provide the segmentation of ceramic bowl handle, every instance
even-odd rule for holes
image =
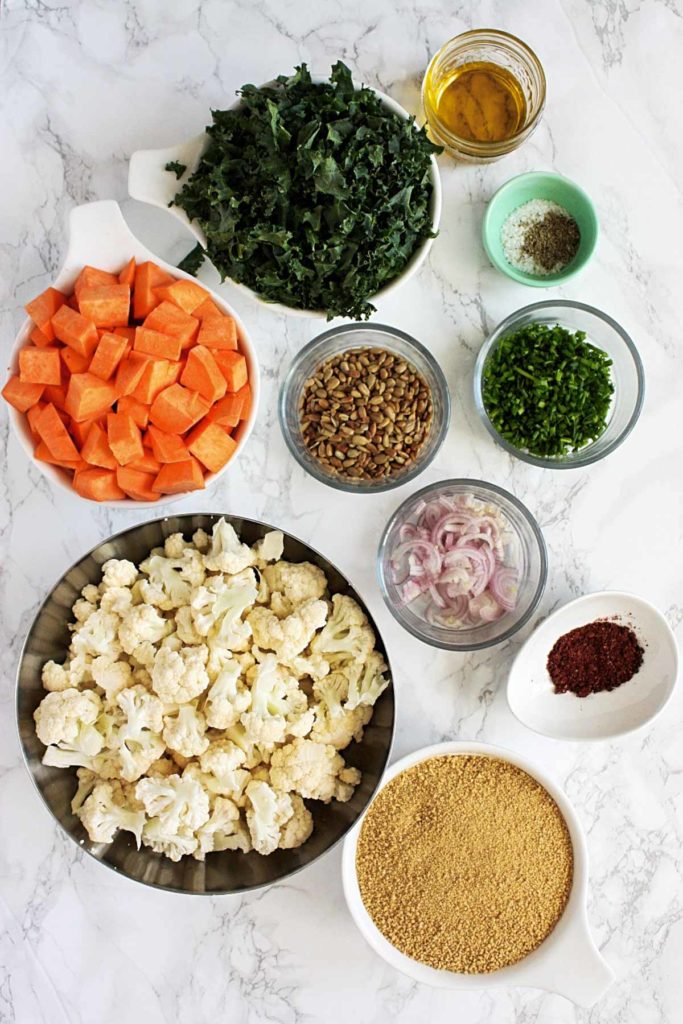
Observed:
[[[202,245],[206,247],[206,237],[196,222],[191,222],[182,209],[169,205],[182,185],[195,170],[208,143],[208,136],[203,133],[175,146],[160,149],[140,150],[133,153],[130,160],[128,182],[129,195],[133,198],[165,210],[186,226]],[[175,162],[187,168],[180,178],[165,169],[168,162]]]
[[[598,1001],[614,981],[614,973],[595,945],[587,927],[577,922],[572,941],[553,953],[552,962],[546,962],[537,980],[539,987],[558,993],[581,1007],[589,1008]]]
[[[68,248],[64,261],[64,267],[76,267],[80,270],[86,264],[112,270],[120,269],[124,262],[126,253],[132,255],[135,247],[139,245],[127,226],[118,204],[110,199],[81,205],[71,211],[69,219],[69,241]]]

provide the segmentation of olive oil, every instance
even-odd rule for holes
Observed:
[[[498,142],[511,138],[524,126],[526,112],[526,101],[521,85],[511,72],[501,65],[483,61],[466,63],[451,69],[448,74],[435,83],[431,99],[439,119],[446,129],[460,138],[477,142]]]

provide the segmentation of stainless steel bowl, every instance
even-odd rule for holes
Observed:
[[[181,532],[188,538],[200,527],[210,532],[220,515],[188,514],[161,518],[124,531],[98,545],[75,564],[54,587],[39,610],[26,639],[19,664],[16,695],[18,728],[25,762],[40,795],[59,825],[80,847],[104,865],[146,885],[175,892],[214,895],[236,893],[273,884],[298,871],[332,848],[350,829],[368,805],[382,777],[390,752],[394,726],[394,692],[390,684],[378,701],[362,743],[353,743],[342,753],[347,763],[360,769],[363,778],[349,803],[306,801],[314,817],[314,833],[304,845],[294,850],[279,850],[266,858],[256,853],[225,852],[208,854],[205,863],[187,858],[177,864],[143,846],[138,852],[129,833],[119,833],[111,844],[93,843],[69,806],[77,785],[75,771],[45,767],[41,762],[45,748],[35,735],[33,713],[45,694],[41,681],[41,666],[48,660],[64,661],[70,641],[68,624],[72,617],[71,608],[85,584],[100,582],[102,563],[111,558],[126,558],[138,564],[171,533]],[[328,560],[300,540],[285,533],[284,558],[291,561],[311,561],[325,571],[331,593],[347,593],[363,607],[374,630],[378,649],[390,663],[377,627],[367,607],[341,572]],[[245,542],[251,545],[275,527],[248,519],[225,515]]]

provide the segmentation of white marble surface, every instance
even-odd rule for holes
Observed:
[[[537,514],[550,548],[550,576],[540,615],[582,591],[629,588],[656,602],[676,627],[683,618],[680,551],[683,472],[681,453],[683,138],[680,99],[683,12],[675,0],[509,0],[448,3],[443,0],[172,0],[5,0],[0,23],[0,278],[3,352],[7,352],[21,318],[20,305],[49,282],[64,249],[64,219],[72,205],[95,198],[120,198],[132,228],[158,253],[176,259],[189,247],[174,221],[126,200],[126,161],[135,148],[169,144],[202,129],[210,107],[228,104],[240,83],[265,80],[305,59],[320,72],[341,56],[360,77],[417,111],[420,77],[430,54],[451,35],[482,24],[519,33],[540,54],[549,78],[549,102],[540,129],[520,152],[489,167],[462,167],[441,158],[445,199],[442,232],[422,273],[380,307],[378,317],[420,337],[442,361],[455,400],[447,443],[419,484],[451,475],[484,477],[512,490]],[[225,510],[265,518],[313,542],[347,571],[373,608],[394,660],[399,711],[395,755],[443,738],[479,738],[532,753],[565,786],[586,828],[591,859],[590,918],[596,940],[618,976],[613,988],[591,1012],[537,990],[493,990],[462,994],[431,991],[395,974],[362,943],[343,905],[337,850],[287,884],[241,899],[182,898],[158,893],[117,878],[77,851],[44,811],[20,761],[13,714],[14,673],[21,641],[43,594],[71,562],[106,535],[145,518],[143,513],[109,513],[55,492],[26,461],[0,413],[0,440],[8,448],[0,488],[0,655],[0,1022],[48,1024],[317,1022],[512,1024],[676,1024],[683,1011],[683,697],[677,693],[656,727],[623,741],[582,745],[543,740],[517,724],[506,707],[503,684],[519,640],[470,657],[432,651],[402,632],[379,602],[372,563],[381,526],[407,489],[368,499],[336,494],[302,475],[285,450],[274,414],[277,384],[289,359],[316,329],[310,321],[275,316],[224,288],[253,331],[265,378],[259,425],[240,464],[219,487],[175,506],[175,510]],[[632,438],[609,459],[583,472],[550,473],[516,462],[494,447],[474,414],[470,392],[473,361],[484,336],[503,316],[541,296],[502,278],[487,263],[478,236],[485,203],[499,184],[520,171],[550,167],[578,180],[596,200],[602,233],[593,265],[560,293],[599,306],[618,319],[634,337],[645,361],[648,389],[644,414]]]

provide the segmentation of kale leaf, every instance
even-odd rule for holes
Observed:
[[[196,276],[203,263],[206,254],[201,244],[197,243],[185,256],[177,265],[179,269],[193,276]]]
[[[328,83],[314,84],[305,64],[290,77],[281,76],[270,86],[244,85],[237,109],[212,112],[213,124],[206,129],[211,141],[199,165],[173,202],[201,225],[207,240],[206,253],[222,276],[247,285],[265,299],[295,308],[321,310],[329,316],[368,317],[375,309],[367,299],[400,274],[417,248],[432,234],[430,156],[439,150],[412,118],[407,121],[388,110],[370,88],[355,89],[349,68],[337,61]]]
[[[175,173],[176,179],[180,179],[187,169],[187,165],[182,164],[178,161],[171,161],[166,164],[164,169],[168,172]]]

